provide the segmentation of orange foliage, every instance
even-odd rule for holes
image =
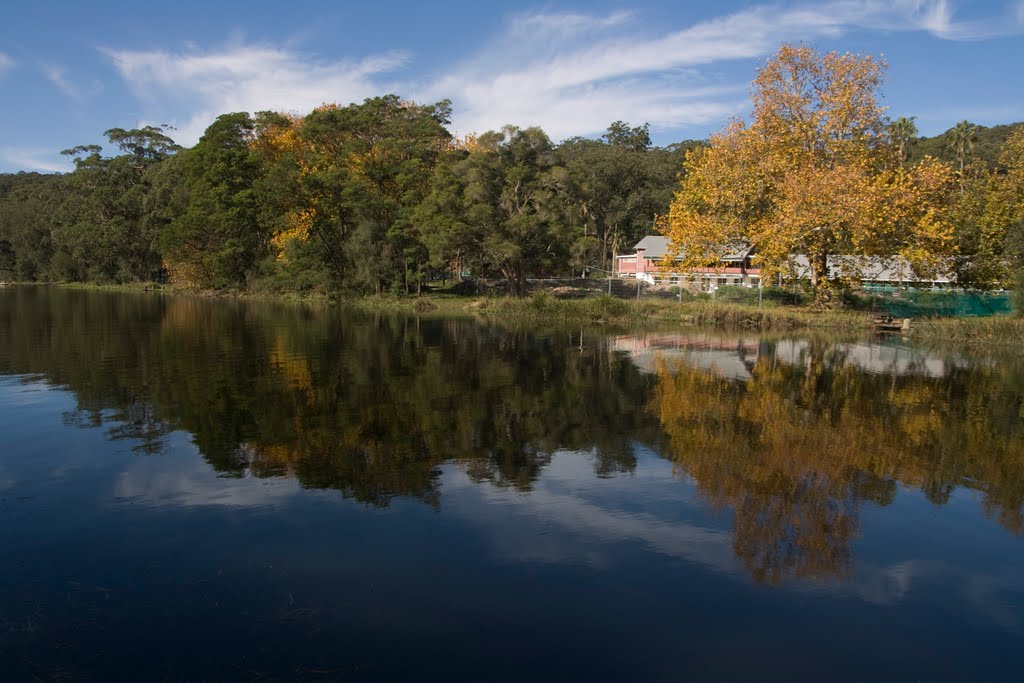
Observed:
[[[908,172],[900,167],[896,152],[889,143],[884,111],[875,98],[885,65],[871,57],[835,53],[819,54],[809,47],[784,45],[759,72],[753,84],[754,111],[751,124],[736,120],[710,139],[710,145],[687,153],[686,174],[668,213],[660,225],[687,267],[706,267],[741,244],[754,246],[767,275],[790,270],[792,254],[807,254],[812,269],[811,280],[816,288],[828,278],[827,257],[834,255],[902,255],[916,268],[935,268],[940,257],[953,251],[952,233],[943,211],[951,169],[931,160]]]

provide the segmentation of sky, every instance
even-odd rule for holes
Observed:
[[[390,92],[422,103],[451,99],[455,134],[479,133],[506,125],[540,126],[556,141],[577,135],[598,137],[611,122],[649,123],[655,145],[706,137],[732,118],[750,114],[749,85],[758,67],[784,42],[803,42],[818,49],[879,55],[889,64],[882,97],[891,117],[916,116],[920,133],[934,136],[963,119],[987,126],[1024,120],[1024,0],[973,2],[950,0],[832,0],[824,2],[684,2],[673,0],[511,2],[507,0],[436,0],[432,2],[283,2],[216,3],[182,0],[172,3],[38,1],[9,3],[0,15],[0,172],[70,170],[59,150],[102,141],[107,128],[170,124],[175,141],[190,147],[219,113],[274,110],[304,114],[323,102],[351,103]]]

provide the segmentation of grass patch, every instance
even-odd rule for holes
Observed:
[[[175,293],[175,289],[172,285],[164,283],[150,282],[110,283],[66,282],[56,282],[52,283],[40,282],[29,282],[25,283],[11,283],[20,286],[55,286],[64,289],[86,291],[98,291],[128,293],[154,292],[161,293]]]
[[[759,307],[755,305],[724,303],[718,301],[685,303],[679,306],[681,322],[689,325],[767,330],[819,329],[824,330],[871,330],[871,316],[860,311],[836,310],[815,310],[810,308],[769,306]]]
[[[844,331],[865,331],[871,329],[871,316],[862,312],[837,310],[818,311],[807,308],[747,305],[700,298],[679,301],[654,299],[626,300],[604,295],[581,299],[558,299],[544,292],[539,292],[527,297],[518,298],[503,296],[471,297],[432,295],[419,298],[379,297],[362,297],[344,301],[349,305],[360,310],[380,313],[440,315],[444,316],[467,315],[509,323],[595,325],[605,325],[617,327],[640,327],[657,324],[762,330],[781,330],[812,329]]]
[[[729,303],[744,304],[752,306],[758,305],[759,301],[768,306],[800,306],[812,304],[812,298],[805,292],[797,290],[777,287],[766,287],[761,290],[755,288],[729,285],[727,286],[719,286],[714,293],[714,300]]]
[[[953,346],[979,348],[988,347],[1024,352],[1024,318],[1017,316],[994,316],[983,318],[940,318],[915,321],[911,328],[912,339],[934,346],[947,347]]]

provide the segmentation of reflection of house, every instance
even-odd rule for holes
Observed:
[[[618,277],[635,277],[650,283],[673,284],[684,281],[703,290],[712,291],[723,285],[755,287],[760,284],[761,269],[751,261],[756,251],[751,247],[738,247],[735,251],[722,257],[717,267],[690,269],[684,271],[672,270],[671,265],[663,267],[669,252],[669,239],[663,236],[647,235],[635,245],[635,253],[617,256],[615,267]],[[857,272],[863,284],[882,285],[949,286],[953,281],[953,276],[948,274],[926,279],[917,277],[906,260],[899,256],[879,257],[831,256],[828,260],[829,273],[834,277],[842,277],[845,271],[850,273]],[[793,255],[790,265],[791,272],[799,279],[809,279],[811,268],[805,255]]]
[[[726,378],[744,380],[751,379],[750,371],[759,356],[759,343],[758,339],[724,338],[701,334],[684,335],[676,334],[659,334],[661,335],[619,336],[614,338],[613,347],[616,351],[627,352],[637,367],[648,372],[655,372],[661,362],[671,369],[679,363],[685,366],[707,370]]]
[[[613,337],[612,348],[616,351],[627,353],[634,364],[643,371],[656,372],[662,363],[671,371],[679,364],[689,368],[705,370],[729,379],[748,380],[752,378],[751,370],[760,358],[766,358],[769,362],[795,366],[806,366],[812,361],[814,350],[808,340],[788,339],[766,342],[756,337],[733,337],[708,334],[664,333]],[[896,376],[923,376],[935,378],[947,377],[955,367],[967,367],[963,361],[899,344],[858,342],[832,344],[821,358],[826,366],[834,368],[851,367],[866,373]]]
[[[898,344],[862,343],[836,343],[831,350],[831,354],[826,360],[827,365],[843,367],[849,366],[868,373],[898,376],[909,376],[914,375],[938,378],[946,377],[958,363],[953,359],[911,347]],[[792,365],[805,365],[811,352],[810,344],[806,341],[796,340],[786,340],[775,343],[775,358],[782,363]]]

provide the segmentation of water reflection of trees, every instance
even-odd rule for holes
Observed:
[[[777,581],[787,576],[843,576],[848,572],[851,558],[850,544],[857,533],[860,508],[867,501],[885,505],[892,501],[897,483],[919,488],[935,503],[944,504],[955,487],[964,486],[981,491],[986,509],[1011,531],[1021,533],[1024,496],[1024,424],[1018,379],[992,368],[954,369],[942,380],[920,375],[890,376],[863,373],[834,356],[834,347],[822,344],[808,348],[801,364],[780,363],[769,346],[757,358],[749,381],[738,382],[680,364],[662,363],[657,372],[658,382],[650,404],[671,441],[666,453],[690,477],[713,505],[735,511],[734,550],[757,580]]]
[[[398,494],[437,504],[439,464],[455,461],[475,480],[527,490],[558,448],[591,451],[599,477],[634,470],[632,443],[639,435],[656,440],[659,430],[640,402],[654,379],[636,372],[628,360],[589,337],[580,349],[580,333],[545,335],[503,331],[466,321],[421,321],[392,318],[363,318],[290,306],[182,298],[173,299],[30,289],[20,290],[0,308],[7,329],[0,372],[40,375],[75,392],[79,408],[64,421],[85,426],[108,425],[111,438],[131,438],[141,452],[156,453],[170,430],[187,430],[206,460],[224,475],[295,476],[307,488],[335,488],[361,501],[382,505]]]
[[[439,466],[455,462],[475,481],[528,490],[559,448],[591,452],[598,477],[634,470],[634,443],[643,442],[670,459],[715,506],[735,511],[734,551],[758,581],[775,582],[793,576],[846,576],[863,505],[891,503],[898,484],[917,487],[939,505],[959,486],[980,491],[987,511],[1013,532],[1021,533],[1024,496],[1024,378],[1004,368],[951,365],[947,376],[867,374],[844,360],[842,348],[817,342],[780,354],[772,341],[745,356],[750,378],[743,382],[664,361],[653,375],[642,371],[605,339],[572,332],[539,335],[478,325],[471,321],[364,318],[292,306],[17,288],[5,294],[0,310],[0,374],[39,375],[74,392],[78,404],[64,422],[85,427],[104,426],[112,439],[129,439],[140,453],[160,453],[171,430],[187,431],[207,462],[224,476],[295,476],[305,487],[334,489],[368,504],[385,505],[397,495],[440,504]]]

